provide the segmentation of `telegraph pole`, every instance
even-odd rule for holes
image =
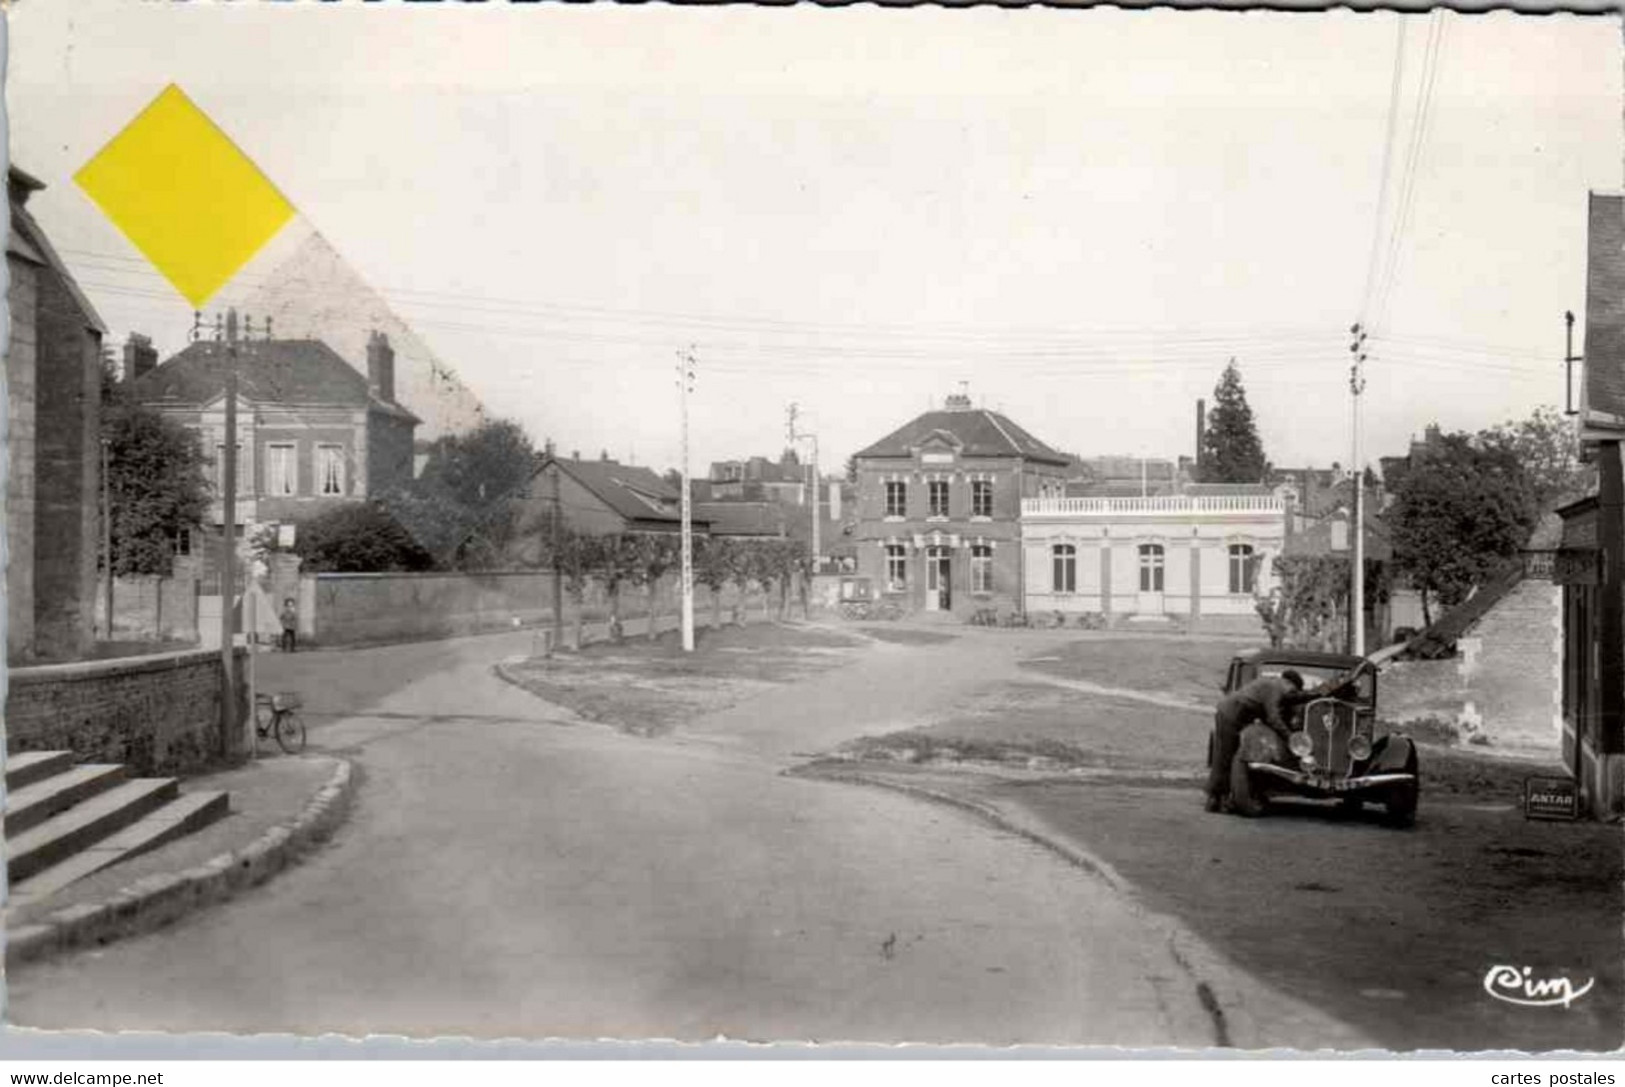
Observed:
[[[812,533],[811,538],[813,573],[817,573],[821,553],[820,496],[821,481],[818,471],[819,452],[817,435],[797,430],[799,408],[795,402],[788,407],[788,435],[791,445],[803,440],[810,441],[812,449],[811,468],[812,485],[811,494]]]
[[[104,585],[106,620],[105,634],[108,641],[112,641],[114,636],[114,577],[112,539],[112,523],[113,513],[110,494],[109,459],[109,440],[104,436],[100,441],[101,457],[101,480],[103,523],[102,543],[105,558]]]
[[[551,650],[558,653],[563,644],[563,605],[562,548],[562,513],[560,471],[554,442],[550,438],[547,443],[547,453],[551,478],[551,491],[552,511],[551,526],[553,582],[553,636]]]
[[[222,458],[223,488],[223,531],[221,560],[222,741],[224,754],[230,754],[232,738],[239,723],[236,718],[234,659],[236,617],[234,611],[237,481],[238,461],[236,449],[238,378],[237,315],[234,308],[228,310],[225,333],[228,360],[226,373],[224,446]]]
[[[691,345],[687,352],[679,353],[678,368],[678,383],[680,392],[681,420],[681,621],[682,647],[685,652],[693,652],[694,646],[692,523],[692,514],[689,457],[689,419],[688,402],[695,377],[694,349]]]
[[[1365,387],[1364,364],[1367,358],[1364,347],[1367,332],[1357,323],[1350,328],[1353,338],[1350,348],[1354,360],[1350,368],[1354,456],[1353,519],[1354,536],[1352,582],[1351,625],[1351,654],[1365,656],[1364,587],[1363,477],[1364,473],[1361,397]]]

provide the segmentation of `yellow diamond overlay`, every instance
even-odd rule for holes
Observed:
[[[77,183],[108,217],[197,310],[294,216],[294,209],[247,156],[174,84],[167,87],[74,176]]]

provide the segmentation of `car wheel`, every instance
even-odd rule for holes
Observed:
[[[1263,793],[1254,783],[1248,765],[1239,753],[1232,761],[1231,772],[1230,805],[1234,812],[1245,817],[1256,817],[1265,813],[1266,805]]]
[[[1414,824],[1419,799],[1420,783],[1417,761],[1413,753],[1406,763],[1406,772],[1412,775],[1411,781],[1391,787],[1387,794],[1385,805],[1385,822],[1394,827],[1408,827]]]

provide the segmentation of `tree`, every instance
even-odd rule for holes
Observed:
[[[104,367],[101,439],[107,443],[108,491],[111,506],[112,570],[116,576],[143,575],[168,576],[172,571],[175,538],[201,525],[211,495],[205,454],[194,435],[159,412],[135,403]]]
[[[1593,492],[1597,486],[1596,466],[1581,463],[1578,431],[1553,407],[1543,405],[1523,420],[1508,420],[1478,435],[1478,443],[1486,448],[1505,449],[1522,466],[1538,515]]]
[[[1478,438],[1462,433],[1444,434],[1412,462],[1396,490],[1389,515],[1395,561],[1421,595],[1425,622],[1432,623],[1431,601],[1452,608],[1517,556],[1539,516],[1538,498],[1512,444],[1498,437]]]
[[[845,478],[848,483],[856,484],[858,481],[858,468],[857,457],[855,454],[848,457],[845,463]]]
[[[1261,444],[1236,361],[1232,357],[1214,391],[1214,405],[1208,413],[1206,429],[1202,437],[1202,482],[1258,483],[1268,478],[1270,467]]]
[[[523,494],[540,462],[529,438],[517,423],[500,419],[488,421],[466,434],[443,436],[430,445],[422,476],[382,497],[389,508],[439,563],[463,569],[482,568],[503,564],[517,532],[516,500]]]
[[[695,539],[694,572],[696,581],[710,591],[712,606],[712,629],[721,629],[722,592],[732,575],[735,545],[733,541],[725,537],[699,537]]]
[[[294,547],[306,572],[418,572],[434,568],[433,558],[380,504],[366,503],[349,505],[332,510],[301,525]]]

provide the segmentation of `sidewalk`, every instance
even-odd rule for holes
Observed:
[[[288,756],[264,752],[243,766],[183,780],[182,791],[223,790],[230,794],[230,811],[225,817],[195,833],[81,879],[42,900],[6,910],[5,921],[8,934],[30,925],[49,924],[51,918],[78,907],[79,913],[115,899],[138,882],[190,873],[221,857],[244,855],[276,828],[292,826],[333,779],[345,760],[318,754]]]

